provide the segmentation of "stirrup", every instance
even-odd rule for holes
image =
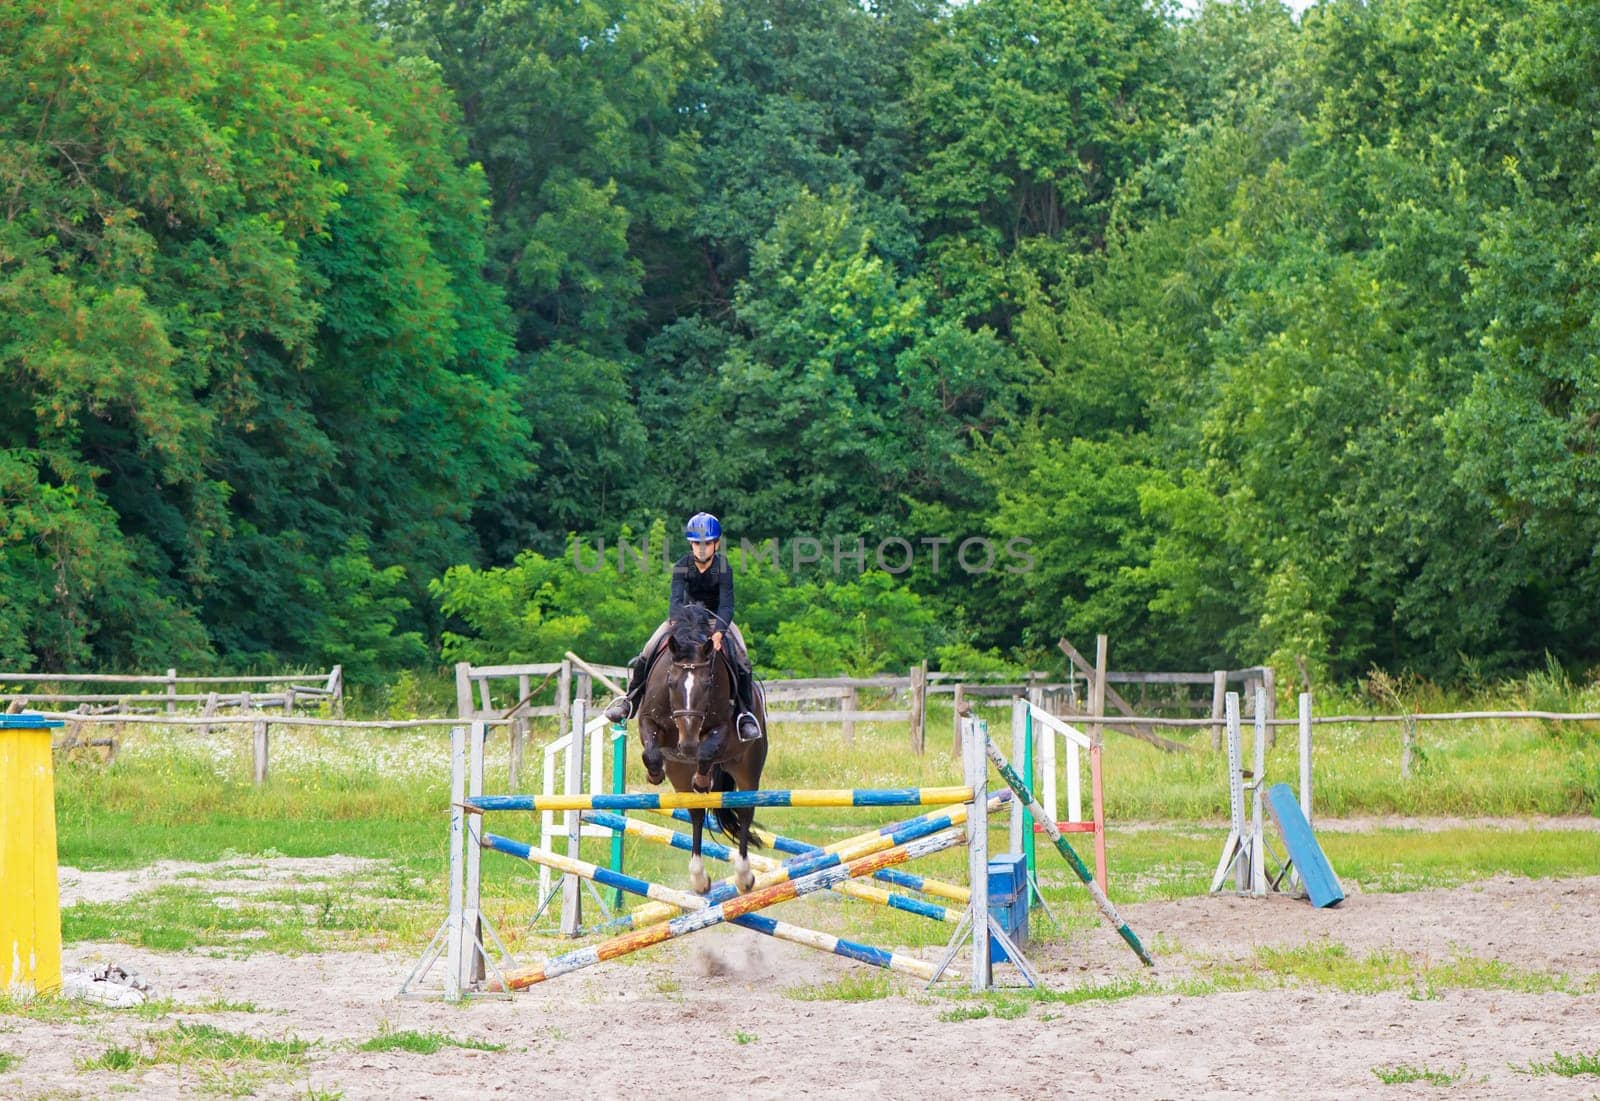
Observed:
[[[736,732],[739,741],[747,743],[760,740],[764,735],[752,712],[741,712],[736,721]],[[756,731],[753,737],[745,734],[744,725],[747,718]]]
[[[632,715],[632,702],[626,694],[617,697],[608,705],[603,714],[606,719],[614,723],[626,722]],[[618,709],[619,705],[622,712],[620,717],[614,716],[612,712]]]

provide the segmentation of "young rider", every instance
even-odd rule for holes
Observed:
[[[668,621],[659,626],[638,656],[629,664],[630,676],[627,694],[615,698],[603,713],[611,722],[622,722],[637,715],[652,659],[671,622],[685,605],[697,602],[713,614],[718,629],[712,634],[712,645],[730,658],[740,710],[736,723],[737,735],[741,741],[756,741],[763,735],[754,715],[752,670],[742,635],[734,621],[733,572],[725,555],[720,552],[721,527],[717,517],[701,511],[688,520],[685,533],[692,550],[673,565]]]

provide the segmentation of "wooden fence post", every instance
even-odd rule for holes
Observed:
[[[177,693],[175,668],[168,668],[166,672],[168,701],[166,707],[167,713],[171,715],[176,713],[176,703],[175,698]]]
[[[216,713],[218,705],[218,693],[213,691],[208,693],[202,712],[202,717],[210,717]],[[205,738],[211,734],[211,728],[209,724],[202,724],[199,729],[200,737]]]
[[[914,754],[922,756],[925,752],[926,707],[927,689],[927,663],[925,659],[910,669],[911,744]]]
[[[514,793],[520,791],[520,777],[525,749],[525,742],[529,733],[530,720],[526,712],[530,709],[531,677],[525,673],[518,676],[518,704],[510,726],[510,746],[508,766],[508,780],[509,790]]]
[[[1106,678],[1108,655],[1108,636],[1099,633],[1096,637],[1096,655],[1095,668],[1091,690],[1091,713],[1093,720],[1090,724],[1090,736],[1093,744],[1101,744],[1104,739],[1100,721],[1105,716]]]
[[[858,710],[859,694],[856,686],[845,687],[840,698],[841,704],[847,716],[843,721],[842,726],[845,745],[853,745],[855,730],[855,724],[852,716]]]
[[[964,686],[958,682],[954,687],[953,694],[953,721],[954,733],[951,752],[953,756],[960,756],[963,751],[963,726]]]
[[[253,774],[254,784],[259,787],[264,785],[267,781],[269,769],[269,731],[267,719],[261,718],[253,723]]]
[[[329,686],[334,702],[334,715],[340,719],[344,719],[344,708],[343,685],[342,664],[335,664],[330,672]]]
[[[1213,694],[1211,716],[1214,724],[1211,730],[1211,745],[1213,750],[1220,750],[1222,745],[1225,699],[1227,688],[1227,670],[1216,670],[1213,674]]]
[[[1270,724],[1276,717],[1275,669],[1270,665],[1262,666],[1262,681],[1264,692],[1264,703],[1265,717],[1269,724],[1267,728],[1267,746],[1274,749],[1276,740],[1276,727]]]
[[[473,717],[474,708],[472,701],[471,676],[471,667],[469,663],[461,662],[455,665],[458,716],[463,722],[470,721]]]
[[[564,733],[563,724],[568,722],[571,714],[572,697],[571,688],[571,677],[573,666],[570,660],[564,658],[557,674],[556,701],[558,720],[557,737]]]

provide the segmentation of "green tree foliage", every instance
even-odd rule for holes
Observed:
[[[736,298],[737,336],[725,347],[709,404],[726,437],[710,461],[712,478],[731,495],[727,512],[736,529],[762,535],[860,533],[867,537],[888,533],[906,511],[897,502],[906,497],[940,498],[957,492],[966,423],[987,416],[1010,370],[1010,358],[991,333],[933,319],[917,282],[899,278],[848,201],[802,194],[758,246]]]
[[[641,540],[625,531],[620,545],[602,547],[573,537],[561,559],[524,551],[512,566],[479,570],[464,566],[451,569],[430,587],[456,626],[445,635],[445,659],[483,664],[548,661],[570,649],[590,660],[620,664],[632,659],[668,612],[670,565],[684,548],[681,540],[667,540],[667,526],[658,520]],[[728,551],[735,573],[736,620],[751,647],[754,665],[764,675],[800,676],[906,667],[921,659],[937,636],[933,614],[916,594],[881,571],[817,582],[796,582],[759,555]]]
[[[1552,164],[1589,156],[1593,138],[1560,127],[1575,118],[1566,52],[1585,41],[1584,21],[1558,5],[1485,9],[1438,0],[1361,4],[1335,2],[1316,7],[1292,36],[1279,16],[1257,5],[1208,5],[1183,35],[1177,69],[1190,97],[1191,125],[1121,191],[1119,236],[1076,286],[1027,299],[1015,333],[1044,371],[1031,419],[991,460],[1003,534],[1042,524],[1063,491],[1039,457],[1081,455],[1084,439],[1104,439],[1113,465],[1078,474],[1083,508],[1110,530],[1083,533],[1071,566],[1041,577],[1066,623],[1133,634],[1123,653],[1199,661],[1268,659],[1350,674],[1373,662],[1449,673],[1463,654],[1514,662],[1552,641],[1592,651],[1574,632],[1587,596],[1595,541],[1574,531],[1586,445],[1583,393],[1593,387],[1576,317],[1587,317],[1573,259],[1585,254],[1583,211]],[[1557,69],[1530,60],[1552,36],[1564,36]],[[1532,508],[1534,484],[1561,488]],[[1575,460],[1565,475],[1552,475],[1558,455]],[[1575,303],[1565,323],[1552,302]]]
[[[294,2],[230,9],[183,3],[106,4],[81,1],[36,12],[18,3],[0,10],[0,166],[6,198],[0,217],[0,367],[10,399],[0,417],[6,483],[0,589],[21,616],[9,657],[55,667],[97,660],[142,665],[200,662],[214,647],[234,657],[300,657],[324,610],[301,600],[300,580],[355,535],[369,538],[376,560],[423,577],[472,552],[463,523],[472,499],[516,468],[515,425],[499,393],[507,347],[499,333],[498,294],[481,280],[481,182],[461,168],[451,101],[425,72],[400,68],[361,29]]]
[[[1050,283],[1071,276],[1077,256],[1100,248],[1112,201],[1122,180],[1159,151],[1172,126],[1171,29],[1139,0],[1089,4],[1065,0],[984,0],[957,8],[941,23],[941,33],[915,58],[909,107],[918,144],[918,159],[906,182],[913,210],[925,228],[929,260],[954,311],[1005,326],[1027,272]]]
[[[714,64],[686,84],[683,99],[697,120],[701,138],[696,170],[705,190],[691,222],[709,275],[708,295],[725,303],[748,268],[750,256],[772,227],[802,195],[845,195],[893,263],[906,265],[915,258],[915,240],[900,195],[910,154],[904,99],[909,82],[909,60],[933,30],[937,6],[929,0],[887,0],[869,5],[843,0],[724,0],[708,44]]]
[[[1517,123],[1496,147],[1500,161],[1486,166],[1509,193],[1483,217],[1481,242],[1465,307],[1482,341],[1485,368],[1473,376],[1471,392],[1447,415],[1446,435],[1460,483],[1489,508],[1504,538],[1515,543],[1525,557],[1518,588],[1527,622],[1524,644],[1592,655],[1594,610],[1600,603],[1600,340],[1595,324],[1600,297],[1600,243],[1596,239],[1596,134],[1590,122],[1599,103],[1590,73],[1600,58],[1600,22],[1583,6],[1542,3],[1527,4],[1527,18],[1511,28],[1493,69],[1504,79],[1504,103]]]
[[[404,568],[397,565],[378,570],[370,560],[368,540],[353,535],[341,553],[328,560],[325,566],[299,579],[304,604],[319,607],[323,614],[298,622],[294,628],[300,653],[320,667],[342,664],[349,667],[351,683],[380,683],[388,670],[413,666],[427,658],[427,648],[419,631],[396,632],[396,622],[409,616],[410,603],[403,591]]]
[[[491,196],[490,271],[506,293],[520,354],[513,368],[518,409],[529,424],[534,468],[502,492],[479,499],[477,525],[491,558],[505,563],[526,546],[555,554],[573,528],[613,528],[648,500],[639,472],[647,463],[646,438],[633,402],[622,386],[644,336],[646,282],[677,277],[651,269],[676,263],[659,242],[688,223],[698,188],[693,167],[695,136],[676,100],[683,81],[706,66],[704,45],[715,7],[678,0],[595,0],[442,5],[414,0],[368,0],[366,13],[399,47],[433,61],[463,107],[469,153],[483,167]]]
[[[1113,633],[1120,663],[1199,667],[1267,660],[1343,676],[1376,664],[1438,674],[1600,658],[1591,623],[1600,594],[1600,397],[1594,211],[1600,24],[1588,7],[1554,0],[1323,0],[1297,16],[1270,0],[1210,0],[1178,8],[1135,1],[590,0],[436,4],[415,0],[271,0],[238,8],[175,0],[0,5],[0,477],[0,666],[301,661],[402,665],[432,642],[449,660],[545,660],[567,647],[624,661],[665,612],[666,578],[618,566],[617,532],[651,530],[653,562],[686,514],[708,507],[740,538],[840,538],[1027,540],[1032,568],[975,575],[924,555],[900,578],[740,561],[740,615],[763,669],[828,673],[934,659],[996,668],[1050,656],[1055,637]]]

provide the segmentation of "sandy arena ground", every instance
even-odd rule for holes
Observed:
[[[113,945],[74,944],[65,952],[68,969],[115,962],[138,969],[162,997],[197,1006],[216,999],[253,1003],[257,1012],[178,1012],[174,1018],[267,1037],[316,1041],[304,1067],[292,1076],[249,1081],[256,1097],[342,1096],[350,1101],[503,1097],[605,1098],[702,1090],[748,1098],[1201,1097],[1588,1098],[1600,1097],[1600,1077],[1518,1073],[1556,1053],[1600,1055],[1600,996],[1467,990],[1420,999],[1399,991],[1366,995],[1295,988],[1198,996],[1170,993],[1029,1006],[1019,1018],[940,1019],[982,1001],[923,994],[917,984],[879,1001],[799,1001],[781,991],[858,971],[856,965],[724,926],[534,988],[511,1001],[476,1001],[463,1007],[394,998],[413,957],[364,953],[226,958],[207,950],[165,954]],[[1355,958],[1388,949],[1441,965],[1462,954],[1584,982],[1600,973],[1600,876],[1556,881],[1498,878],[1455,889],[1396,894],[1353,894],[1335,910],[1318,911],[1299,901],[1196,898],[1125,906],[1123,916],[1157,953],[1156,979],[1170,985],[1248,956],[1259,946],[1344,945]],[[112,1046],[174,1024],[109,1009],[66,1024],[0,1016],[0,1050],[20,1058],[0,1079],[2,1097],[205,1097],[227,1092],[230,1077],[187,1064],[118,1072],[77,1069]],[[1050,987],[1101,986],[1144,971],[1111,932],[1100,927],[1033,956]],[[134,873],[63,873],[63,899],[119,899],[175,876],[204,876],[206,866],[173,864]],[[347,875],[362,862],[337,859],[220,864],[206,882],[225,894],[306,870]],[[506,1045],[499,1053],[447,1048],[431,1055],[354,1050],[385,1028],[440,1033]],[[1465,1075],[1451,1085],[1382,1084],[1373,1071],[1401,1065]]]

